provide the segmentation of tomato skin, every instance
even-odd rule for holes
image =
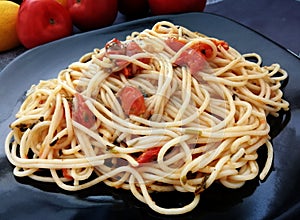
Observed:
[[[72,34],[73,28],[72,21],[68,10],[56,1],[50,0],[24,0],[21,4],[19,9],[17,23],[16,27],[18,36],[21,42],[25,47],[29,49],[45,43],[59,39],[68,36]]]
[[[125,44],[115,38],[113,38],[113,39],[106,43],[105,47],[106,53],[106,55],[115,54],[130,56],[143,52],[142,48],[134,41],[130,41]],[[132,72],[132,64],[131,64],[127,61],[119,59],[116,59],[115,62],[118,71],[115,72],[121,72],[128,78],[136,74]],[[150,60],[150,58],[142,58],[138,60],[146,64],[149,64]]]
[[[138,163],[145,163],[150,162],[157,158],[158,154],[162,147],[160,146],[156,147],[155,147],[148,149],[139,156],[136,160]]]
[[[180,66],[185,66],[189,67],[190,71],[193,76],[195,76],[196,73],[204,68],[206,61],[202,54],[199,52],[193,49],[188,49],[184,51],[183,51],[180,56],[176,59],[175,64],[179,65]]]
[[[193,44],[192,49],[193,49],[197,51],[203,55],[206,59],[210,59],[212,57],[213,53],[213,49],[208,44],[202,43],[198,43],[194,45]]]
[[[63,177],[64,177],[71,180],[72,179],[74,178],[70,175],[70,174],[68,170],[69,169],[63,168],[62,171]]]
[[[68,0],[68,8],[72,18],[73,24],[82,31],[86,31],[93,30],[107,26],[112,25],[117,16],[118,8],[117,4],[117,0],[100,0],[102,1],[96,0]]]
[[[180,50],[186,43],[175,38],[167,38],[165,41],[165,42],[170,48],[176,52]]]
[[[136,54],[141,53],[143,52],[142,48],[134,41],[131,41],[127,44],[126,49],[126,55],[128,56],[132,56]],[[149,64],[150,60],[150,58],[142,58],[138,60],[146,64]]]
[[[151,13],[154,15],[169,14],[177,13],[192,12],[200,12],[204,10],[206,4],[206,0],[148,0],[150,9],[151,9]]]
[[[229,50],[229,44],[223,40],[212,40],[214,44],[218,47],[220,46],[224,48],[225,50]]]
[[[206,44],[201,43],[193,45],[191,48],[188,48],[184,51],[181,54],[175,61],[175,64],[181,66],[186,66],[190,68],[191,74],[195,76],[196,73],[204,68],[207,56],[212,54],[212,50],[210,46]],[[180,50],[185,44],[186,43],[175,38],[169,38],[165,40],[166,44],[173,50],[176,52]]]
[[[118,95],[121,101],[121,105],[124,111],[127,115],[131,115],[132,114],[138,116],[146,112],[146,108],[143,95],[137,88],[130,86],[124,86],[126,87],[122,88]]]
[[[106,54],[107,55],[114,54],[121,55],[125,55],[126,53],[126,48],[124,44],[122,42],[115,38],[114,37],[111,41],[107,42],[105,46]],[[122,69],[128,65],[128,62],[123,60],[115,60],[116,66],[120,69]]]
[[[94,115],[88,107],[83,98],[79,93],[77,93],[75,94],[76,102],[73,101],[72,117],[74,121],[75,121],[88,128],[90,128],[95,124],[96,120]]]

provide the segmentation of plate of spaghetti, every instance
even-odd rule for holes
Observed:
[[[291,216],[299,214],[299,209],[292,209],[300,199],[297,181],[300,177],[300,168],[296,167],[300,151],[295,144],[299,139],[299,98],[297,103],[300,64],[298,59],[275,43],[233,21],[212,14],[202,13],[191,13],[167,17],[163,16],[143,19],[77,35],[32,49],[18,58],[1,72],[1,113],[1,194],[5,211],[0,212],[13,217],[25,215],[39,217],[49,213],[50,217],[79,218],[156,218],[201,219],[224,216],[230,218],[272,218],[280,216]],[[276,201],[285,193],[284,201],[292,196],[289,205]],[[9,212],[20,209],[19,214]]]

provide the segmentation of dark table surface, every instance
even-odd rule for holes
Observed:
[[[217,0],[209,1],[207,2],[217,2],[212,4],[208,4],[205,9],[204,12],[217,14],[229,18],[242,24],[256,31],[282,46],[298,56],[300,56],[300,45],[299,41],[300,37],[300,0],[251,0],[253,1],[245,0]],[[18,56],[27,50],[22,46],[9,51],[0,53],[0,71]],[[128,21],[130,20],[121,14],[119,14],[114,24]]]

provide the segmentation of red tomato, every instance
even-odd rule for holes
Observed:
[[[67,178],[68,179],[73,179],[73,178],[70,174],[68,170],[69,169],[63,168],[62,171],[63,177]]]
[[[91,128],[95,123],[95,117],[94,115],[88,107],[83,98],[79,93],[76,93],[75,95],[75,99],[77,100],[73,100],[73,104],[72,115],[73,120],[88,128]]]
[[[126,48],[124,44],[122,42],[115,38],[112,39],[112,40],[106,43],[105,47],[106,53],[107,55],[111,54],[115,54],[124,55],[126,54]],[[118,69],[122,69],[128,65],[128,62],[123,60],[116,60],[115,62]]]
[[[208,44],[202,43],[198,43],[194,45],[193,44],[192,49],[193,49],[201,53],[202,53],[203,56],[207,59],[211,58],[213,54],[213,49]]]
[[[194,12],[200,12],[204,10],[206,4],[206,0],[148,0],[152,15],[171,14],[175,13]]]
[[[132,56],[136,54],[144,52],[143,51],[142,49],[136,42],[132,41],[131,41],[127,44],[126,49],[126,55],[128,56]],[[148,64],[149,64],[150,60],[149,58],[142,58],[138,60],[142,62]]]
[[[183,51],[180,56],[176,59],[175,64],[179,65],[180,66],[185,66],[189,67],[191,73],[195,78],[195,75],[196,73],[204,68],[206,60],[205,59],[202,54],[197,51],[193,49],[188,49],[184,51]]]
[[[72,19],[74,25],[82,31],[87,31],[96,29],[111,25],[117,17],[118,8],[117,4],[117,0],[100,0],[102,1],[96,0],[68,0],[68,6]]]
[[[181,41],[175,38],[167,38],[165,41],[166,44],[173,50],[177,52],[178,51],[187,43],[182,41]]]
[[[32,48],[39,45],[55,40],[68,36],[72,34],[73,28],[71,18],[68,10],[56,1],[50,0],[24,0],[20,6],[18,14],[17,25],[17,33],[20,40],[23,45],[27,48]]]
[[[162,147],[160,145],[159,147],[155,147],[148,149],[139,156],[136,161],[139,163],[145,163],[150,162],[157,158],[159,152]]]
[[[224,48],[226,50],[230,49],[229,48],[229,44],[223,40],[212,40],[217,47],[220,46]]]
[[[126,16],[134,18],[141,17],[148,15],[149,11],[149,7],[148,0],[118,0],[118,8],[121,13]]]
[[[206,61],[205,58],[206,58],[212,54],[212,50],[210,46],[206,44],[199,43],[190,48],[188,48],[184,51],[181,54],[176,60],[175,63],[176,64],[180,66],[186,66],[190,68],[191,74],[195,76],[195,74],[199,71],[203,69]],[[166,44],[172,49],[177,52],[178,51],[185,45],[185,42],[177,40],[176,38],[167,38],[169,39],[165,40]]]
[[[146,109],[146,108],[143,95],[137,88],[131,86],[127,86],[123,88],[118,95],[119,99],[120,97],[122,107],[124,111],[127,115],[133,114],[134,115],[140,116],[141,114],[145,113]]]
[[[110,41],[106,43],[105,47],[106,51],[106,55],[115,54],[117,54],[131,56],[135,55],[135,54],[143,52],[142,48],[134,41],[130,41],[126,44],[122,43],[122,42],[115,38]],[[130,68],[125,68],[130,64],[127,61],[118,59],[119,60],[115,60],[115,63],[118,68],[118,70],[121,70],[127,77],[132,76],[132,75],[133,74],[128,72]],[[150,61],[150,59],[148,58],[141,58],[140,61],[146,63],[147,65]]]

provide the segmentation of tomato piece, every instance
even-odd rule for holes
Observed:
[[[197,51],[193,49],[187,49],[187,50],[182,52],[180,56],[176,59],[175,64],[181,66],[185,66],[189,67],[191,74],[194,75],[199,71],[203,69],[206,62],[206,61],[202,54]]]
[[[127,45],[126,45],[120,41],[118,39],[114,38],[106,44],[105,48],[106,50],[106,54],[115,54],[131,56],[135,55],[135,54],[143,52],[142,48],[135,42],[133,41],[128,42]],[[126,66],[130,64],[130,63],[124,60],[116,59],[118,60],[115,60],[116,65],[118,68],[118,70],[125,68]],[[151,61],[150,60],[149,58],[141,58],[143,59],[138,59],[142,62],[147,64]]]
[[[136,54],[144,52],[143,51],[143,50],[135,41],[131,41],[127,44],[126,49],[126,55],[128,56],[132,56]],[[151,61],[150,60],[149,58],[143,58],[138,60],[140,61],[147,64]]]
[[[142,48],[134,41],[130,41],[130,43],[129,41],[126,47],[126,55],[131,56],[136,54],[139,53],[143,52]]]
[[[106,43],[105,48],[107,53],[112,54],[125,54],[126,50],[125,45],[120,41],[116,38],[113,38],[113,39]]]
[[[148,149],[139,156],[136,160],[138,163],[145,163],[150,162],[156,159],[160,150],[163,147],[159,146],[157,147],[155,147]]]
[[[213,54],[213,49],[207,44],[199,42],[199,43],[196,44],[192,46],[192,50],[193,49],[199,52],[200,53],[207,59],[211,58]]]
[[[139,116],[144,113],[145,113],[146,109],[144,98],[143,94],[137,88],[130,86],[126,86],[119,92],[118,96],[120,99],[122,108],[127,115],[135,115]]]
[[[205,60],[205,59],[201,50],[200,49],[200,43],[195,45],[190,48],[188,48],[184,51],[181,54],[175,61],[174,63],[177,65],[181,66],[185,66],[189,67],[190,70],[192,75],[204,68]],[[177,52],[178,51],[185,45],[185,41],[179,40],[175,38],[169,38],[165,40],[165,43],[173,50]],[[208,49],[208,48],[204,46],[207,44],[202,44],[201,49]]]
[[[122,70],[121,70],[125,77],[128,78],[132,77],[133,75],[131,70],[127,67],[126,67]]]
[[[73,179],[73,178],[69,173],[68,169],[64,168],[62,170],[63,177],[67,178],[68,179]]]
[[[106,54],[110,54],[125,55],[126,53],[126,48],[124,44],[116,38],[113,38],[111,41],[107,42],[105,46]],[[129,64],[129,62],[123,60],[117,59],[116,61],[115,59],[116,66],[120,68],[124,68],[125,66]]]
[[[170,38],[172,37],[168,38],[165,41],[165,42],[170,48],[176,52],[180,50],[185,44],[185,42],[175,38]]]
[[[75,95],[75,99],[77,100],[73,100],[72,119],[84,126],[88,128],[90,128],[95,124],[95,120],[96,120],[94,115],[88,107],[83,98],[79,93],[76,93]]]
[[[223,40],[218,40],[212,39],[213,43],[218,47],[219,46],[223,47],[226,51],[227,50],[229,49],[229,44]]]

